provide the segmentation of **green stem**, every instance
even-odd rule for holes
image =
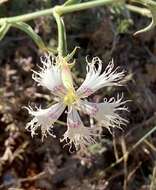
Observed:
[[[151,17],[152,17],[151,13],[148,9],[139,7],[132,5],[126,4],[126,8],[131,11],[137,13],[138,13],[144,16]]]
[[[156,6],[156,4],[155,0],[130,0],[133,2],[139,3],[145,5],[146,6],[150,5],[151,6]]]
[[[63,18],[58,15],[54,10],[53,13],[53,14],[57,24],[58,32],[58,52],[60,56],[65,56],[67,54],[67,50],[66,37],[66,33],[64,23]]]
[[[21,21],[23,22],[35,19],[41,16],[45,16],[52,15],[53,13],[53,9],[55,8],[51,8],[49,9],[48,9],[37,11],[33,13],[30,13],[22,15],[10,17],[1,18],[0,21],[0,23],[6,22],[10,23],[15,22],[21,22]]]
[[[119,2],[124,0],[93,0],[95,1],[91,1],[77,4],[73,5],[63,6],[57,6],[53,8],[48,9],[22,15],[8,18],[1,18],[0,21],[0,25],[4,25],[6,23],[12,23],[10,24],[21,22],[26,22],[26,21],[34,19],[41,16],[53,15],[55,18],[57,24],[58,30],[58,52],[60,56],[66,56],[67,52],[66,35],[65,27],[64,25],[63,18],[60,16],[65,14],[83,10],[100,6]]]
[[[115,3],[124,2],[124,0],[93,0],[95,1],[91,1],[83,3],[75,4],[76,5],[64,6],[65,7],[61,6],[57,6],[56,9],[59,14],[62,15],[69,13],[76,12],[76,11],[80,11],[96,7],[100,6],[107,5],[114,3],[115,5]]]
[[[95,1],[86,2],[74,5],[64,6],[57,6],[53,8],[42,10],[32,13],[30,13],[18,16],[2,18],[0,20],[0,24],[4,23],[5,22],[19,22],[23,21],[23,22],[38,18],[38,17],[43,16],[51,15],[55,12],[62,15],[64,14],[71,13],[77,11],[85,10],[91,8],[97,7],[99,6],[108,5],[114,3],[123,2],[123,0],[93,0]],[[54,11],[55,10],[57,11]]]
[[[30,13],[18,16],[2,18],[0,20],[0,26],[3,26],[5,23],[10,24],[20,22],[24,22],[37,18],[41,16],[54,15],[58,28],[58,51],[61,56],[63,56],[67,54],[66,34],[65,29],[64,23],[62,18],[61,15],[74,12],[96,7],[100,6],[107,5],[115,3],[124,2],[124,0],[90,0],[92,1],[77,4],[65,6],[64,5],[60,6],[56,6],[56,7],[44,10],[42,10],[32,13]],[[147,16],[151,16],[149,11],[145,9],[140,8],[135,6],[130,5],[126,5],[129,10],[140,13],[141,14]],[[134,1],[144,2],[146,0],[131,0]]]

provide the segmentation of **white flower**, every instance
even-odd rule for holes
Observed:
[[[67,126],[68,126],[67,130],[64,134],[63,139],[60,140],[63,141],[65,140],[67,142],[66,145],[70,145],[70,149],[71,149],[73,144],[75,145],[77,151],[79,147],[84,150],[88,145],[93,144],[96,142],[94,138],[97,134],[95,128],[84,127],[83,123],[78,113],[74,107],[69,107],[67,118]]]
[[[38,109],[35,112],[31,107],[27,108],[27,109],[29,113],[30,114],[35,117],[28,123],[27,122],[26,129],[29,130],[31,133],[32,138],[35,134],[37,134],[36,131],[39,126],[41,127],[42,135],[42,139],[47,136],[47,133],[52,136],[55,137],[55,136],[52,132],[53,125],[56,120],[58,120],[58,119],[63,112],[65,108],[64,104],[61,102],[53,105],[47,109],[36,108]]]
[[[57,96],[61,96],[65,95],[66,91],[66,90],[63,84],[61,77],[61,72],[59,64],[56,63],[56,59],[52,56],[50,55],[46,55],[43,57],[41,57],[41,61],[43,65],[43,68],[40,67],[41,72],[32,71],[34,72],[32,76],[32,77],[38,84],[39,85],[43,86],[49,89],[53,94]]]
[[[113,86],[121,85],[120,83],[123,78],[125,75],[124,71],[118,72],[119,67],[118,66],[115,70],[113,60],[108,65],[103,73],[101,75],[102,67],[102,62],[98,57],[94,57],[92,60],[92,62],[90,63],[86,60],[88,65],[87,66],[87,72],[86,77],[84,81],[77,91],[78,95],[84,98],[89,96],[101,88],[108,86]]]
[[[119,115],[119,111],[128,111],[128,108],[124,106],[123,105],[128,101],[122,101],[123,97],[118,95],[116,101],[114,97],[107,100],[105,97],[104,102],[100,103],[94,103],[86,101],[80,100],[78,105],[78,109],[89,115],[94,118],[98,121],[99,125],[103,126],[109,129],[112,127],[116,127],[120,128],[120,125],[125,125],[129,122],[127,120],[123,118]]]
[[[101,103],[93,103],[82,99],[89,96],[96,91],[103,87],[107,86],[120,85],[121,81],[124,76],[124,71],[118,72],[119,67],[113,70],[114,66],[113,62],[108,65],[103,73],[101,75],[102,68],[102,64],[101,60],[97,57],[93,58],[92,62],[87,64],[87,74],[85,79],[81,86],[76,91],[73,86],[73,82],[71,72],[68,64],[65,58],[54,57],[46,56],[45,60],[41,59],[44,68],[40,68],[41,72],[34,71],[33,78],[36,81],[41,85],[49,89],[52,93],[58,97],[58,102],[47,109],[40,109],[40,108],[35,111],[31,108],[27,108],[29,112],[34,118],[27,124],[26,128],[31,131],[32,136],[35,134],[38,127],[41,127],[42,139],[49,134],[54,137],[56,136],[52,132],[54,122],[58,119],[65,109],[68,106],[67,121],[67,131],[65,132],[61,141],[65,140],[66,144],[70,144],[70,150],[74,144],[76,149],[80,148],[84,150],[88,145],[95,143],[94,137],[97,137],[97,127],[88,127],[84,126],[82,121],[79,115],[78,111],[81,111],[93,118],[103,127],[103,126],[109,129],[112,127],[120,127],[120,125],[126,125],[128,121],[120,116],[120,111],[127,111],[127,107],[124,106],[127,101],[123,101],[123,97],[118,95],[116,101],[115,98],[106,99]]]

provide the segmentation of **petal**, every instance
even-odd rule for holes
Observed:
[[[34,72],[32,76],[32,77],[38,84],[47,88],[55,95],[60,96],[64,95],[66,91],[61,78],[61,70],[59,65],[54,63],[56,58],[51,56],[52,55],[45,55],[45,57],[41,57],[41,61],[43,65],[43,67],[40,67],[41,71],[40,72],[32,71]]]
[[[51,135],[51,136],[55,137],[51,131],[53,127],[54,122],[59,118],[63,111],[64,111],[65,107],[63,104],[64,103],[58,103],[53,105],[47,109],[43,109],[39,108],[35,111],[31,108],[32,107],[26,108],[31,115],[35,117],[28,123],[27,122],[26,129],[29,130],[31,132],[32,138],[36,133],[36,129],[37,131],[38,127],[41,127],[42,137],[42,141],[43,139],[43,138],[47,136],[47,134]]]
[[[128,111],[128,108],[123,105],[128,101],[122,101],[123,97],[118,95],[116,101],[115,98],[113,98],[109,99],[109,101],[105,98],[103,103],[94,103],[80,100],[78,105],[78,109],[83,111],[85,113],[93,117],[103,126],[107,128],[114,127],[119,127],[120,129],[120,125],[125,125],[129,122],[127,120],[123,118],[119,115],[119,111]]]
[[[119,72],[118,70],[119,68],[118,66],[115,70],[114,67],[113,59],[106,68],[104,72],[101,74],[100,74],[102,70],[102,62],[98,57],[94,57],[92,60],[92,61],[90,64],[87,60],[88,65],[87,66],[87,74],[85,79],[81,86],[78,88],[77,92],[78,96],[83,97],[81,98],[87,97],[94,93],[96,91],[103,87],[117,85],[121,85],[120,83],[124,76],[125,76],[124,71]]]
[[[66,132],[64,133],[63,138],[62,140],[61,138],[61,142],[65,140],[67,142],[66,145],[69,145],[71,150],[73,143],[77,151],[79,148],[84,151],[88,145],[93,144],[96,142],[94,138],[95,135],[96,137],[96,133],[97,129],[95,132],[94,128],[84,127],[83,123],[77,111],[72,107],[70,107],[68,111],[67,121],[67,125],[68,127]]]

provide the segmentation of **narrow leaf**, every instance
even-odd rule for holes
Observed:
[[[149,0],[146,1],[142,0],[141,2],[140,0],[140,4],[142,1],[142,5],[143,3],[146,7],[147,5],[147,7],[150,11],[152,16],[152,20],[150,24],[146,27],[142,29],[141,29],[133,34],[136,35],[142,33],[147,32],[153,29],[156,25],[156,2]]]
[[[0,40],[2,40],[8,31],[10,27],[10,24],[5,23],[1,26],[0,31]]]
[[[12,23],[12,26],[17,28],[23,31],[29,35],[38,46],[39,48],[44,49],[46,48],[44,44],[44,43],[39,35],[33,30],[31,26],[23,22],[20,22],[16,23]]]
[[[50,51],[54,53],[56,53],[56,50],[55,50],[51,48],[46,47],[46,46],[40,36],[33,30],[31,26],[23,22],[19,22],[17,23],[12,23],[12,26],[17,28],[23,31],[29,35],[39,48],[43,50],[44,51]]]
[[[72,59],[75,54],[78,48],[79,49],[81,47],[76,46],[72,52],[66,56],[66,58],[67,62]]]

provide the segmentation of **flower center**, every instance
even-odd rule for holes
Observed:
[[[72,90],[68,90],[67,94],[65,95],[63,100],[64,104],[68,106],[73,104],[74,102],[78,100],[78,98],[74,91],[71,89]]]

